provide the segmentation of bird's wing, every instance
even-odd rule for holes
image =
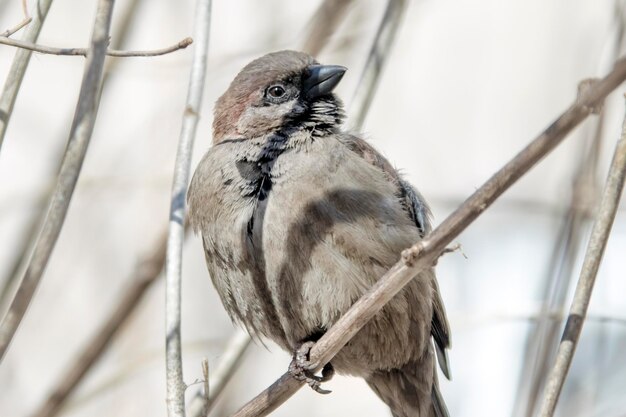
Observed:
[[[422,237],[431,231],[430,219],[431,215],[430,210],[421,194],[402,178],[390,162],[365,140],[352,135],[341,136],[342,143],[362,158],[383,171],[390,182],[395,188],[407,212],[419,230]],[[435,349],[439,365],[446,378],[450,379],[450,371],[447,350],[450,346],[450,330],[444,306],[436,279],[432,281],[433,287],[433,314],[431,326],[431,334],[435,343]]]
[[[422,237],[430,231],[430,211],[423,198],[410,184],[403,180],[396,170],[385,157],[380,154],[376,149],[363,139],[352,135],[342,135],[339,140],[347,147],[366,161],[382,170],[386,176],[388,180],[394,187],[405,209],[420,231]]]
[[[445,377],[449,380],[451,379],[451,375],[447,351],[450,347],[450,329],[445,310],[436,279],[432,281],[433,289],[433,314],[431,326],[431,331],[435,344],[435,349],[439,365]]]

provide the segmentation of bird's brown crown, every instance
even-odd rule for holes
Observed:
[[[213,133],[213,142],[218,143],[226,139],[254,138],[263,136],[279,129],[289,122],[307,115],[316,106],[312,105],[321,98],[332,98],[338,114],[336,118],[339,123],[343,114],[338,101],[332,97],[331,91],[338,82],[345,71],[344,67],[319,65],[315,59],[303,52],[285,50],[268,54],[251,62],[240,71],[224,94],[217,100],[214,112]]]

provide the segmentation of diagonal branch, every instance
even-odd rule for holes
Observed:
[[[0,44],[2,44],[40,53],[45,54],[67,56],[87,56],[89,49],[85,48],[62,48],[40,45],[30,42],[20,40],[16,40],[5,36],[0,36]],[[114,57],[151,57],[165,55],[187,47],[193,43],[193,39],[188,37],[173,45],[155,50],[123,51],[111,49],[106,49],[106,55]]]
[[[354,0],[324,0],[313,16],[309,24],[310,30],[302,47],[302,51],[307,53],[315,57],[321,52],[326,45],[328,41],[342,21],[350,6]]]
[[[188,88],[186,106],[184,111],[174,171],[169,224],[169,232],[167,241],[166,270],[166,360],[167,382],[167,408],[169,417],[185,417],[184,395],[186,387],[183,380],[181,349],[181,292],[182,270],[182,254],[184,239],[185,197],[189,179],[192,152],[203,96],[207,64],[211,10],[211,0],[198,0],[196,4],[196,12],[194,26],[194,35],[198,40],[194,52]]]
[[[86,60],[81,89],[65,155],[59,172],[57,185],[49,206],[47,217],[22,281],[5,317],[0,325],[0,362],[4,356],[15,333],[24,315],[47,264],[63,225],[94,127],[99,103],[105,55],[110,29],[114,0],[99,0],[92,35],[90,51]]]
[[[544,393],[544,398],[539,415],[541,417],[549,417],[553,415],[577,346],[585,319],[596,278],[606,245],[609,237],[626,179],[626,114],[625,116],[621,138],[618,140],[606,183],[592,230],[579,279],[563,334],[557,353],[557,357],[549,376]]]
[[[584,90],[570,107],[541,134],[495,174],[475,192],[453,213],[424,239],[402,253],[402,258],[324,334],[311,350],[310,355],[313,371],[317,372],[336,355],[343,346],[396,294],[421,271],[432,266],[448,244],[462,232],[505,191],[559,144],[565,136],[589,115],[603,101],[605,97],[626,79],[626,59],[623,58],[616,62],[613,70],[605,77]],[[234,417],[265,416],[285,401],[301,387],[302,383],[296,380],[286,373],[271,386],[252,400],[236,413]]]
[[[13,27],[9,29],[8,29],[4,32],[0,33],[0,37],[9,37],[11,36],[20,30],[27,25],[32,21],[32,17],[25,17],[20,23]]]

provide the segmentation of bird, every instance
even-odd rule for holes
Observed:
[[[450,345],[449,325],[433,268],[423,271],[387,303],[337,354],[318,377],[305,368],[309,349],[401,256],[402,251],[425,237],[431,230],[430,211],[422,195],[403,178],[388,160],[365,139],[343,127],[344,105],[333,91],[348,69],[338,65],[323,65],[304,52],[285,50],[264,55],[244,66],[214,106],[213,142],[195,170],[187,195],[189,222],[202,241],[207,268],[215,289],[231,319],[244,327],[256,340],[269,339],[294,356],[288,371],[319,392],[326,393],[319,385],[336,373],[363,378],[396,417],[445,417],[449,415],[439,388],[436,362],[449,380],[448,352]]]

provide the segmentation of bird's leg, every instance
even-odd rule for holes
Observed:
[[[323,367],[321,376],[315,375],[311,370],[312,365],[310,361],[310,351],[315,342],[313,341],[308,341],[303,343],[294,351],[292,360],[288,369],[290,374],[297,380],[306,382],[313,390],[321,394],[328,394],[332,392],[321,388],[321,383],[329,381],[334,376],[334,369],[330,363],[328,363]]]

